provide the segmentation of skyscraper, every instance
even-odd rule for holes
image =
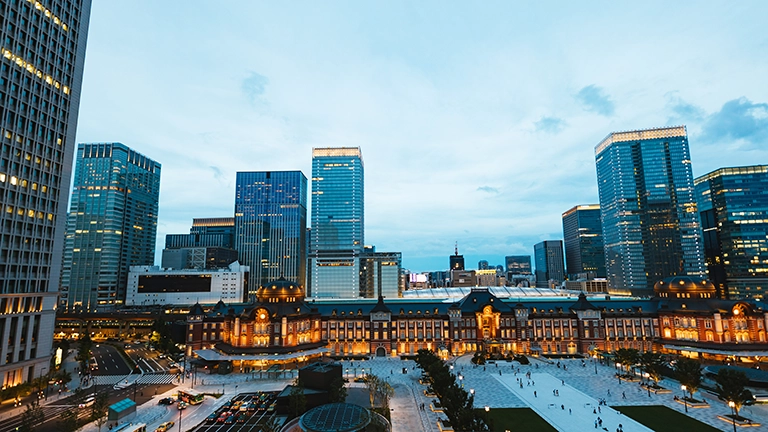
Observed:
[[[534,246],[534,256],[536,267],[536,287],[550,287],[550,283],[558,285],[565,279],[565,272],[563,260],[563,242],[559,240],[551,240],[538,243]]]
[[[521,256],[506,256],[505,259],[506,272],[509,274],[532,274],[531,256],[527,255]]]
[[[765,298],[768,287],[768,165],[722,168],[695,179],[696,197],[703,231],[704,249],[709,278],[715,285],[719,297],[732,299]]]
[[[218,218],[195,218],[188,234],[166,234],[165,247],[162,252],[162,267],[168,269],[214,269],[227,268],[232,263],[238,260],[238,254],[234,248],[235,217],[220,217]]]
[[[363,251],[364,239],[364,167],[360,147],[356,148],[314,148],[312,163],[312,204],[310,252],[310,267],[311,275],[308,279],[308,295],[315,297],[356,298],[360,295],[360,256]]]
[[[693,180],[686,128],[680,126],[609,134],[595,149],[599,196],[601,211],[607,276],[611,289],[630,292],[637,295],[653,295],[653,284],[664,278],[677,275],[704,276],[703,249],[694,193]]]
[[[90,143],[78,145],[75,175],[65,243],[60,302],[66,312],[91,312],[109,310],[124,304],[129,266],[154,265],[161,166],[160,164],[120,143]]]
[[[575,278],[577,274],[591,273],[593,277],[605,278],[605,263],[600,214],[600,206],[596,204],[576,206],[563,213],[562,217],[567,273],[570,278]]]
[[[236,179],[235,212],[235,246],[241,263],[250,267],[249,289],[253,297],[259,287],[281,277],[303,286],[306,279],[306,268],[307,258],[305,246],[306,242],[307,208],[307,178],[299,171],[276,171],[272,172],[238,172]]]
[[[55,308],[61,270],[62,253],[66,222],[66,208],[72,165],[91,1],[62,0],[42,3],[26,1],[3,2],[0,35],[2,56],[0,70],[0,136],[2,151],[0,158],[0,298],[0,307],[4,314],[0,320],[0,335],[3,341],[0,351],[0,387],[10,387],[48,373],[55,322]]]

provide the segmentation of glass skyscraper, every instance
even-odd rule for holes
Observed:
[[[281,277],[301,285],[305,285],[307,260],[306,249],[307,205],[307,178],[299,171],[268,171],[266,172],[238,172],[236,178],[235,213],[235,247],[241,264],[250,266],[249,290],[252,297],[261,285]]]
[[[721,168],[695,179],[696,196],[703,232],[705,256],[709,279],[713,282],[720,297],[734,299],[765,298],[765,292],[768,288],[768,165]]]
[[[606,274],[600,211],[600,206],[596,204],[576,206],[563,213],[562,217],[566,263],[566,269],[570,279],[580,274],[591,273],[592,277],[605,278]]]
[[[677,275],[704,276],[703,250],[700,226],[694,193],[693,179],[686,127],[681,126],[664,128],[611,133],[595,148],[597,176],[602,222],[607,276],[610,289],[617,291],[628,291],[636,295],[653,295],[653,284],[664,278]]]
[[[120,143],[89,143],[78,145],[75,175],[65,243],[60,301],[62,308],[67,312],[92,312],[110,310],[124,304],[129,266],[154,265],[161,168],[160,164]]]
[[[565,279],[565,273],[563,255],[563,242],[559,240],[542,241],[534,246],[534,258],[536,266],[535,271],[537,287],[549,287],[551,282],[559,286]]]
[[[308,281],[308,294],[314,297],[355,298],[360,297],[360,256],[363,252],[364,240],[364,167],[360,147],[356,148],[314,148],[312,163],[312,206],[310,252],[310,262],[311,276]]]
[[[2,1],[0,36],[0,172],[0,339],[0,387],[11,387],[49,372],[55,322],[55,311],[60,279],[69,183],[71,175],[91,1],[61,0],[53,2]]]

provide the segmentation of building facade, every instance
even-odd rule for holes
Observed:
[[[722,168],[695,179],[695,184],[697,203],[702,225],[705,256],[709,279],[715,284],[719,297],[732,299],[763,298],[768,287],[768,165]]]
[[[66,222],[66,210],[73,158],[91,1],[64,0],[36,7],[35,1],[3,2],[3,24],[0,32],[2,56],[0,68],[0,141],[0,206],[0,335],[4,342],[0,350],[0,385],[4,388],[25,382],[48,372],[52,345]]]
[[[592,273],[594,278],[606,278],[604,249],[602,238],[602,229],[600,211],[600,206],[596,204],[576,206],[563,213],[562,217],[566,263],[566,273],[570,279],[576,279],[576,275],[583,273]]]
[[[402,289],[400,281],[400,276],[402,268],[402,254],[398,252],[376,252],[375,249],[366,247],[366,251],[360,258],[360,267],[361,271],[360,280],[360,297],[365,298],[377,298],[380,296],[387,298],[397,298],[402,296]]]
[[[765,331],[768,320],[768,312],[752,302],[719,300],[714,297],[714,286],[706,281],[688,277],[674,277],[658,282],[651,300],[632,297],[608,299],[604,296],[588,298],[582,293],[578,297],[526,298],[499,299],[486,288],[476,288],[454,303],[441,298],[420,300],[410,299],[343,301],[318,301],[305,304],[300,287],[286,288],[278,281],[261,296],[257,304],[231,305],[220,304],[205,313],[201,308],[188,316],[188,351],[206,360],[229,360],[242,370],[265,369],[274,364],[290,365],[326,355],[346,357],[395,356],[414,356],[420,348],[433,350],[444,358],[479,351],[501,356],[519,353],[553,355],[610,353],[623,347],[720,360],[732,356],[754,359],[768,354]]]
[[[360,256],[363,252],[364,242],[364,167],[360,148],[314,148],[312,162],[312,206],[310,250],[310,276],[308,280],[308,295],[317,298],[358,298],[360,291]]]
[[[307,252],[305,248],[307,221],[307,179],[299,170],[298,171],[237,172],[235,204],[235,248],[238,252],[240,261],[251,268],[250,284],[253,296],[258,287],[280,277],[304,285],[306,278]]]
[[[85,313],[113,309],[124,304],[129,267],[136,265],[153,265],[154,259],[157,224],[161,165],[120,143],[92,143],[78,145],[74,183],[68,222],[61,283],[60,306],[67,312]]]
[[[247,300],[248,284],[247,278],[249,270],[248,266],[242,266],[237,262],[233,262],[226,268],[222,268],[211,271],[187,269],[183,270],[170,270],[154,266],[132,266],[129,273],[127,287],[126,306],[141,306],[139,307],[193,305],[197,303],[204,305],[214,305],[219,301],[242,303]]]
[[[193,223],[189,234],[166,234],[165,249],[193,248],[194,247],[216,247],[232,249],[234,247],[235,219],[232,217],[224,217],[220,218],[197,218],[193,219]]]
[[[559,240],[542,241],[534,246],[534,254],[536,266],[536,287],[549,287],[554,285],[559,286],[565,279],[565,273],[563,257],[563,242]]]
[[[674,127],[611,133],[595,148],[599,196],[601,212],[607,276],[611,289],[641,295],[651,295],[654,283],[666,277],[678,275],[704,276],[703,247],[695,197],[690,155],[686,127]]]

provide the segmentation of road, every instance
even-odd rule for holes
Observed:
[[[160,358],[161,354],[156,351],[147,348],[147,346],[143,343],[136,344],[130,343],[125,343],[124,348],[126,353],[140,368],[142,373],[148,373],[167,372],[169,369],[170,361],[166,358]]]
[[[128,375],[132,370],[115,347],[104,343],[99,344],[94,344],[92,350],[92,355],[95,359],[98,366],[98,369],[90,371],[92,375]]]

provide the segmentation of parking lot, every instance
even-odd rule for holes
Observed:
[[[257,392],[253,393],[242,393],[235,396],[208,416],[205,421],[192,430],[196,432],[219,432],[261,430],[255,426],[265,424],[276,412],[276,400],[277,392]]]

